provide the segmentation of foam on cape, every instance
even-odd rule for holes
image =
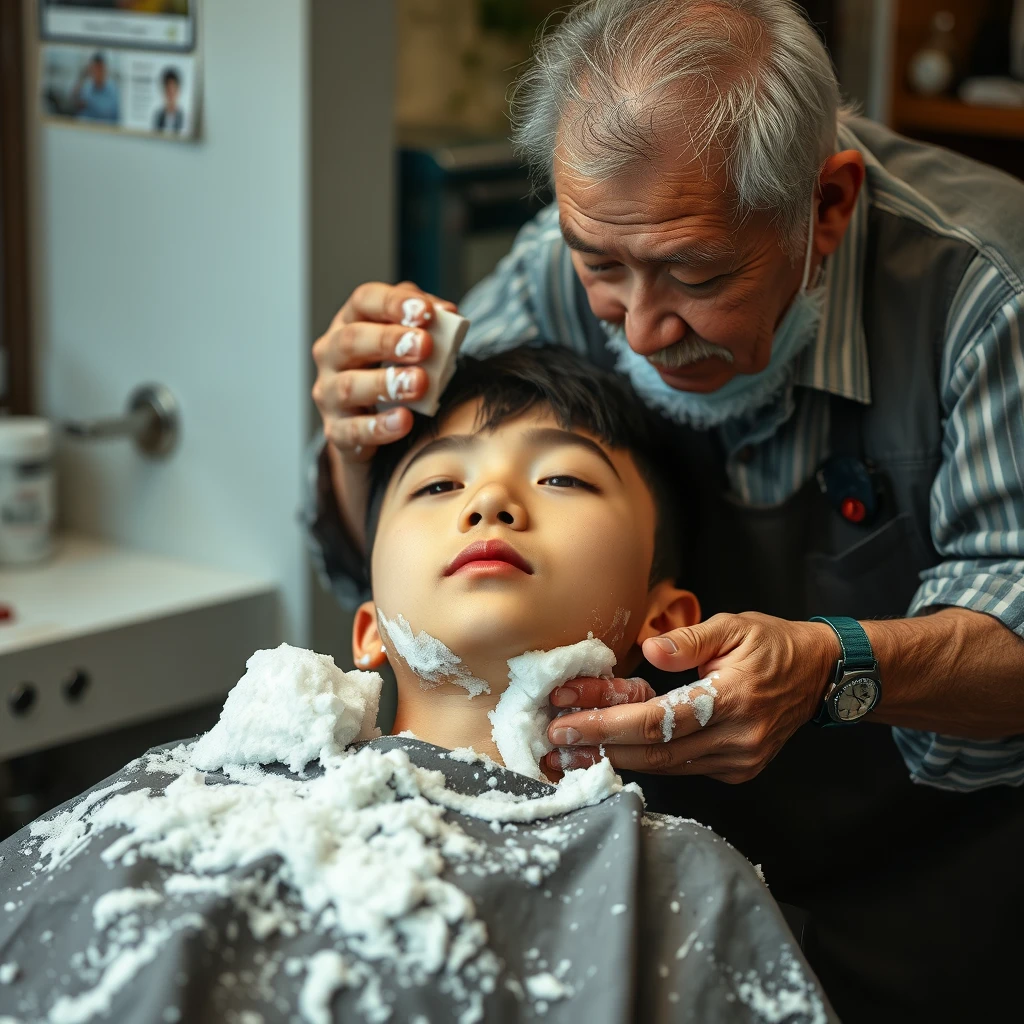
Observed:
[[[192,765],[207,772],[229,765],[283,763],[298,774],[309,762],[337,756],[351,743],[381,735],[376,725],[382,680],[378,673],[340,670],[330,656],[281,644],[277,649],[257,651],[249,658],[245,675],[229,693],[216,726],[198,740],[192,752]]]

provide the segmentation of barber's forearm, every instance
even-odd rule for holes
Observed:
[[[948,608],[912,619],[863,621],[878,660],[883,684],[882,700],[870,719],[895,726],[977,739],[994,739],[1024,733],[1024,642],[995,618],[985,614],[958,608]]]
[[[346,463],[337,448],[329,442],[326,447],[330,469],[332,487],[336,500],[341,522],[348,536],[357,546],[359,550],[364,550],[366,545],[365,514],[369,493],[369,475],[365,465]]]

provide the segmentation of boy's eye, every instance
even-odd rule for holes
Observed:
[[[598,488],[574,476],[563,474],[546,477],[540,480],[538,484],[564,488],[578,488],[597,493]]]
[[[440,480],[428,484],[414,492],[410,497],[414,498],[422,496],[436,495],[453,491],[457,489],[461,489],[462,485],[452,480]]]

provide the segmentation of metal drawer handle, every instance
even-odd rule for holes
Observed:
[[[125,412],[122,416],[66,422],[62,426],[68,435],[82,439],[105,439],[131,437],[141,453],[153,458],[166,457],[176,446],[180,432],[180,420],[178,404],[170,390],[159,384],[147,384],[136,388],[129,398]]]

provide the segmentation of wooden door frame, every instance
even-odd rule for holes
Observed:
[[[0,271],[2,338],[7,351],[7,391],[0,393],[0,408],[15,414],[29,414],[32,408],[32,367],[31,358],[28,220],[27,140],[25,82],[24,25],[22,0],[0,0]]]

